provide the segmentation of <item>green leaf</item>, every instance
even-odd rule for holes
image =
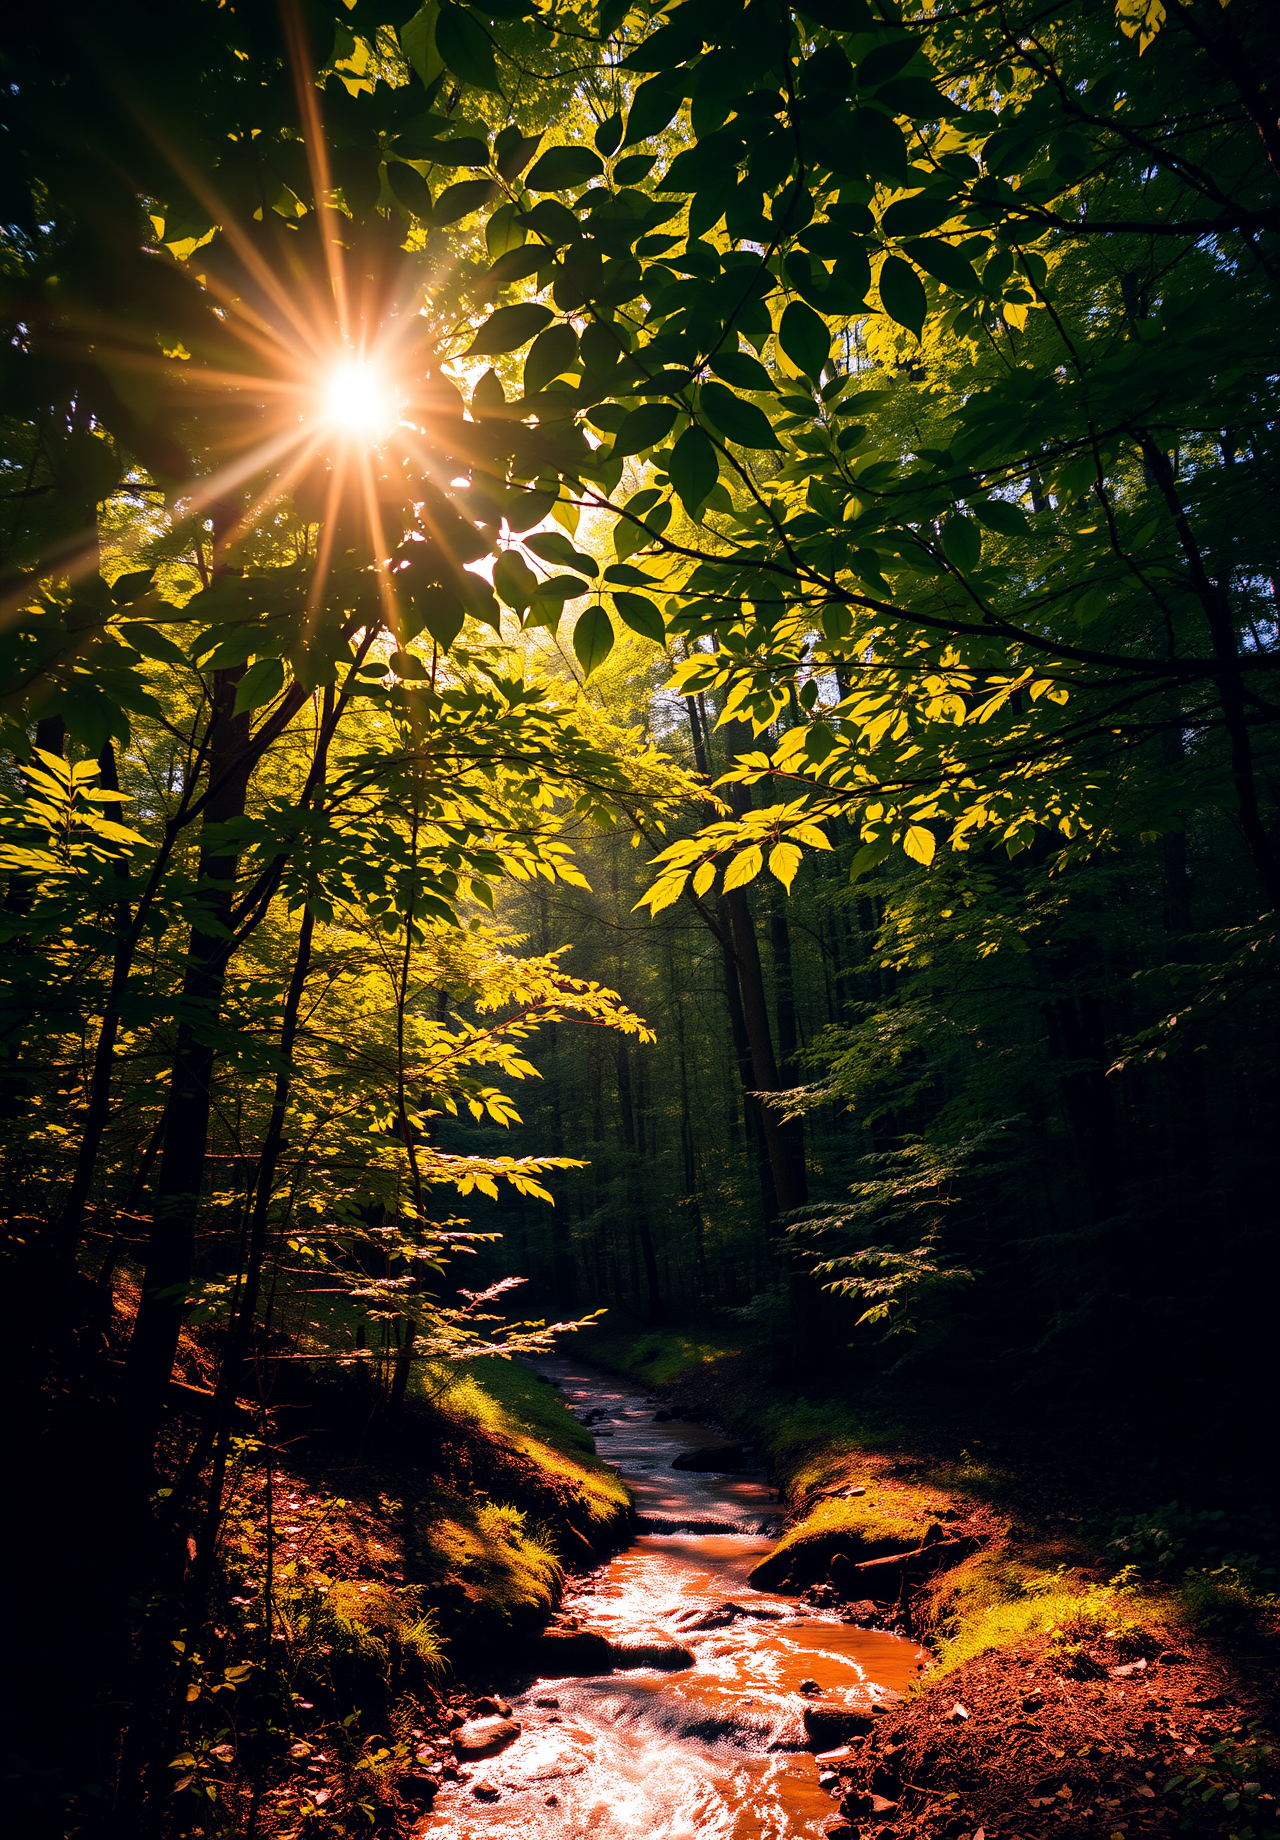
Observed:
[[[118,627],[121,637],[145,657],[161,662],[187,667],[191,661],[174,642],[151,626],[138,622],[125,622]]]
[[[477,136],[460,136],[426,140],[421,145],[422,149],[420,157],[442,165],[460,167],[487,167],[490,162],[490,153],[487,143]]]
[[[884,261],[880,272],[879,289],[883,308],[890,317],[920,338],[927,313],[927,297],[922,283],[914,270],[907,262],[896,256],[889,256]]]
[[[831,335],[825,321],[811,308],[799,301],[793,301],[786,308],[779,323],[778,338],[782,350],[801,371],[817,385],[830,356]]]
[[[139,599],[151,589],[155,575],[155,568],[128,572],[116,577],[110,588],[111,599],[118,605],[127,605]]]
[[[495,137],[494,148],[497,171],[504,179],[512,180],[522,172],[536,151],[541,141],[542,135],[523,136],[515,125],[509,124]]]
[[[547,150],[535,163],[525,179],[528,189],[536,191],[560,191],[568,189],[599,175],[604,169],[600,156],[589,148],[578,145],[559,145]]]
[[[389,187],[397,201],[411,214],[423,220],[428,220],[432,217],[433,201],[429,185],[423,176],[412,166],[399,162],[388,162],[387,177]]]
[[[502,552],[496,559],[493,570],[493,585],[499,597],[517,613],[522,613],[540,589],[539,580],[519,552],[512,548]]]
[[[590,557],[578,551],[563,533],[556,531],[536,532],[525,539],[525,546],[543,560],[594,576],[598,571],[598,564]]]
[[[616,153],[621,143],[623,131],[623,117],[619,110],[606,119],[597,129],[593,138],[596,149],[607,158]],[[630,182],[624,179],[622,183]]]
[[[856,880],[887,859],[891,852],[891,843],[886,839],[863,844],[855,854],[849,867],[849,880]]]
[[[904,245],[906,255],[917,265],[954,290],[967,296],[973,296],[981,291],[981,286],[970,262],[954,246],[936,237],[910,241]]]
[[[419,630],[427,631],[440,649],[447,652],[462,630],[466,610],[460,598],[442,586],[415,594],[413,602],[415,617],[420,623]]]
[[[972,507],[974,515],[982,525],[1002,535],[1015,537],[1029,535],[1028,516],[1023,508],[1005,500],[987,499],[973,502]]]
[[[928,79],[921,77],[905,77],[888,82],[878,90],[877,100],[893,110],[895,114],[905,115],[914,120],[940,120],[963,114],[963,108],[950,100]]]
[[[578,349],[578,337],[572,323],[564,322],[546,328],[535,339],[524,365],[523,380],[526,395],[531,395],[568,369],[575,361]]]
[[[614,631],[604,607],[596,606],[586,610],[576,621],[572,637],[574,650],[586,676],[590,677],[608,656],[614,646]]]
[[[492,42],[480,23],[468,9],[454,4],[442,4],[436,21],[435,32],[436,49],[448,68],[464,82],[478,88],[501,93],[497,77]]]
[[[798,10],[819,24],[839,33],[869,32],[876,30],[881,23],[871,12],[866,0],[805,0]]]
[[[624,157],[615,164],[613,175],[615,184],[623,186],[634,186],[645,178],[656,162],[656,156],[647,154],[635,154]]]
[[[982,541],[981,532],[973,519],[957,513],[944,522],[941,532],[941,544],[945,555],[962,573],[968,573],[978,566],[981,558]]]
[[[678,411],[673,405],[662,403],[645,404],[630,412],[626,417],[616,435],[609,456],[614,459],[637,455],[656,445],[669,433],[677,418]]]
[[[284,686],[284,663],[278,658],[262,658],[249,666],[237,686],[233,713],[237,714],[271,703],[280,693]]]
[[[664,620],[657,606],[644,596],[618,589],[614,594],[614,602],[619,615],[627,626],[636,633],[660,645],[665,645],[666,632]]]
[[[775,382],[763,365],[756,359],[742,352],[725,351],[717,354],[709,360],[709,366],[715,375],[736,388],[755,391],[774,391]]]
[[[634,94],[627,120],[623,146],[628,146],[651,138],[665,129],[679,111],[683,97],[682,84],[665,75],[651,78],[639,86]]]
[[[699,401],[701,412],[723,438],[747,447],[779,449],[781,444],[762,410],[736,396],[721,383],[710,381],[701,386]]]
[[[892,203],[881,217],[881,231],[888,236],[901,236],[918,235],[936,228],[947,221],[957,213],[953,199],[925,193]]]
[[[562,603],[566,601],[581,598],[590,592],[589,584],[575,575],[561,574],[539,583],[536,599]]]
[[[436,199],[432,211],[431,221],[434,225],[442,227],[458,221],[483,207],[498,195],[498,187],[495,181],[481,179],[460,181],[445,188]]]
[[[926,866],[932,862],[936,848],[936,840],[932,831],[925,826],[913,825],[907,829],[903,842],[904,853],[910,858]]]
[[[463,356],[496,355],[517,349],[548,325],[554,317],[552,309],[535,302],[522,302],[497,309],[479,329]]]
[[[839,128],[825,125],[816,138],[818,153],[834,172],[859,177],[874,176],[899,184],[907,178],[908,150],[902,131],[890,116],[874,108],[864,107],[854,111],[851,117],[841,115]]]
[[[666,71],[684,63],[702,50],[703,34],[698,22],[682,17],[690,8],[681,8],[677,17],[646,39],[617,66],[624,70],[649,71]]]
[[[719,458],[714,445],[704,430],[695,426],[687,429],[676,442],[668,460],[668,473],[673,486],[688,516],[696,518],[719,478]]]
[[[860,61],[857,67],[857,83],[863,87],[880,84],[894,77],[910,61],[919,48],[919,40],[913,37],[906,37],[875,46]]]

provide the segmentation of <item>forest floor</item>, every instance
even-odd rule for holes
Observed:
[[[1266,1840],[1280,1834],[1274,1750],[1280,1627],[1276,1598],[1258,1587],[1258,1556],[1221,1552],[1221,1543],[1263,1524],[1213,1509],[1134,1512],[1152,1482],[1105,1439],[1096,1454],[1045,1449],[1043,1438],[920,1408],[881,1416],[839,1399],[803,1398],[760,1382],[761,1359],[687,1335],[593,1336],[582,1340],[583,1357],[636,1378],[663,1395],[673,1415],[711,1421],[757,1447],[788,1506],[783,1539],[760,1571],[770,1588],[798,1591],[820,1604],[855,1601],[860,1618],[918,1636],[937,1658],[917,1690],[877,1718],[871,1732],[823,1758],[839,1807],[830,1834],[900,1836],[902,1840],[1037,1840],[1052,1834],[1095,1840],[1184,1833]],[[892,1557],[925,1530],[918,1570]],[[897,1596],[880,1586],[857,1602],[868,1581],[896,1568]]]

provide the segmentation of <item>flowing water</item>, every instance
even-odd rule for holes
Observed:
[[[679,1452],[724,1441],[702,1425],[652,1422],[658,1403],[632,1384],[567,1360],[545,1360],[538,1367],[562,1384],[565,1401],[581,1416],[605,1413],[591,1424],[603,1458],[617,1467],[635,1495],[640,1531],[630,1546],[564,1598],[563,1613],[615,1641],[682,1641],[696,1655],[695,1666],[674,1672],[640,1667],[589,1679],[540,1679],[508,1694],[522,1735],[498,1756],[466,1767],[461,1782],[443,1788],[428,1829],[431,1840],[776,1840],[818,1836],[836,1808],[822,1788],[802,1717],[806,1705],[865,1711],[887,1690],[900,1691],[916,1677],[925,1657],[915,1642],[850,1624],[789,1598],[752,1591],[746,1575],[776,1539],[781,1513],[762,1473],[719,1474],[671,1470]]]

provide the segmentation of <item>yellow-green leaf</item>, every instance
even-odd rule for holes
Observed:
[[[932,831],[921,825],[913,825],[908,828],[903,843],[904,851],[908,857],[926,866],[930,864],[935,852],[936,840]]]
[[[783,841],[776,844],[770,852],[769,867],[772,874],[790,891],[791,885],[801,860],[801,851],[795,844]]]
[[[730,864],[724,875],[724,888],[727,892],[746,884],[754,879],[762,867],[763,855],[760,847],[753,845],[736,856]]]

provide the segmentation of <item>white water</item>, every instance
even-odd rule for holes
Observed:
[[[596,1679],[540,1680],[510,1698],[522,1735],[498,1757],[467,1767],[463,1781],[442,1790],[427,1829],[431,1840],[730,1840],[810,1840],[836,1810],[819,1781],[801,1717],[806,1704],[866,1710],[885,1689],[903,1690],[925,1660],[917,1644],[882,1632],[865,1630],[781,1596],[751,1591],[745,1576],[773,1542],[760,1525],[779,1521],[779,1509],[761,1474],[724,1475],[670,1470],[671,1459],[682,1449],[721,1441],[703,1426],[652,1423],[655,1403],[639,1388],[568,1361],[547,1361],[541,1369],[562,1381],[566,1401],[580,1412],[603,1407],[611,1416],[593,1428],[614,1431],[598,1448],[634,1489],[639,1515],[666,1525],[717,1523],[715,1531],[647,1532],[566,1598],[563,1609],[613,1639],[646,1634],[684,1643],[695,1652],[696,1666],[673,1674],[652,1668],[618,1671]],[[728,1601],[755,1612],[699,1632],[688,1625]],[[497,1791],[497,1800],[477,1799],[476,1790]]]

